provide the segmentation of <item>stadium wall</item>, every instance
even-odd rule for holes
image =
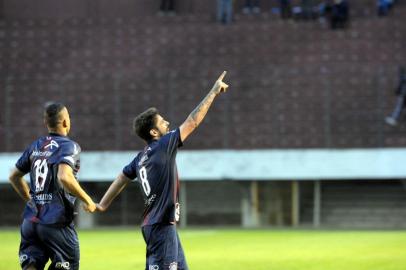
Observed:
[[[252,227],[265,226],[295,226],[361,228],[406,228],[406,187],[405,183],[406,171],[404,165],[405,149],[353,149],[351,150],[283,150],[239,151],[180,151],[177,158],[181,181],[182,226],[205,226],[220,225]],[[101,198],[113,179],[132,158],[133,153],[114,152],[82,153],[82,167],[79,178],[87,191],[97,200]],[[139,223],[143,207],[142,197],[137,184],[131,184],[116,200],[107,214],[90,215],[79,211],[78,223],[81,227],[134,225]],[[4,205],[9,205],[8,210],[1,213],[2,226],[17,225],[20,217],[17,213],[21,211],[22,203],[5,180],[19,154],[0,154],[0,187],[5,195],[0,199]]]
[[[229,71],[226,80],[232,86],[229,92],[217,100],[198,132],[187,141],[187,149],[348,148],[360,148],[401,147],[406,145],[404,120],[395,128],[386,125],[384,119],[392,110],[396,101],[394,90],[398,82],[398,67],[406,62],[404,46],[406,42],[404,18],[405,6],[399,6],[396,13],[387,18],[367,17],[354,18],[348,31],[331,31],[317,22],[295,22],[263,17],[252,19],[244,17],[234,24],[227,27],[193,16],[135,18],[135,20],[118,18],[101,21],[90,18],[50,19],[13,19],[0,21],[0,98],[1,105],[0,152],[22,151],[33,138],[43,134],[42,105],[49,100],[62,100],[68,105],[72,118],[72,138],[77,139],[85,151],[122,150],[139,149],[143,143],[131,135],[131,121],[136,114],[150,106],[156,106],[174,127],[178,126],[206,93],[223,68]]]

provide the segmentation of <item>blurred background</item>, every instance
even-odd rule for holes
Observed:
[[[355,0],[351,1],[274,1],[122,0],[116,1],[94,0],[0,0],[0,205],[0,226],[19,226],[24,205],[6,179],[22,151],[37,137],[47,134],[41,118],[45,101],[53,100],[65,103],[70,111],[72,121],[71,138],[82,146],[80,181],[87,192],[98,201],[115,177],[143,146],[143,142],[131,133],[131,124],[134,116],[151,106],[157,107],[174,129],[181,124],[209,90],[223,69],[228,71],[225,81],[231,85],[229,91],[216,100],[203,123],[187,141],[177,155],[181,182],[182,226],[291,227],[340,228],[406,228],[406,124],[402,111],[406,92],[401,68],[406,65],[406,5],[404,1]],[[136,225],[140,223],[143,206],[141,193],[135,183],[126,188],[105,214],[88,215],[79,211],[77,222],[81,228]]]

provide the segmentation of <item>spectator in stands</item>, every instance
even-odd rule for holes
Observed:
[[[291,5],[290,0],[280,0],[280,8],[281,18],[283,19],[290,18],[292,14],[291,13]]]
[[[323,1],[321,2],[320,2],[317,8],[318,9],[319,21],[323,23],[325,22],[325,20],[327,13],[329,13],[330,6],[329,5],[328,1]]]
[[[232,22],[233,8],[233,0],[217,0],[217,21],[221,22],[224,24],[229,24]]]
[[[378,16],[386,16],[388,13],[393,4],[393,0],[377,0],[377,10]]]
[[[406,104],[406,98],[405,100],[406,94],[406,69],[401,67],[399,70],[399,84],[397,88],[396,89],[397,101],[394,109],[391,115],[385,118],[386,123],[393,126],[397,125],[401,113]]]
[[[302,10],[301,18],[306,20],[315,18],[313,10],[314,6],[313,0],[302,0],[301,3],[301,12]]]
[[[246,14],[258,14],[260,13],[259,0],[246,0],[245,3],[243,10],[243,13]]]
[[[388,12],[388,8],[389,9],[387,0],[377,0],[377,10],[378,16],[386,16]]]
[[[161,0],[160,11],[159,15],[160,14],[165,15],[163,14],[171,15],[175,15],[175,0]]]
[[[331,27],[332,29],[345,28],[347,24],[349,17],[349,5],[347,0],[334,0],[334,2],[331,7]]]

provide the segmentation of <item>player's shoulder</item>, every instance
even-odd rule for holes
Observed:
[[[81,152],[81,148],[79,144],[76,142],[67,137],[59,136],[61,137],[56,137],[56,140],[59,145],[59,146],[64,152],[68,152],[72,154],[77,154]]]
[[[144,153],[144,151],[138,151],[133,160],[134,164],[138,162],[140,160]]]
[[[165,135],[172,136],[180,132],[180,129],[178,128],[171,130]]]
[[[159,141],[163,141],[168,140],[174,136],[179,136],[180,132],[179,128],[177,128],[173,130],[170,130],[168,133],[161,137]]]

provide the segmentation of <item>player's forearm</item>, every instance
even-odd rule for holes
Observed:
[[[191,121],[193,126],[196,128],[202,121],[205,117],[216,96],[217,96],[216,92],[212,89],[207,95],[200,103],[190,114],[188,117],[187,121]]]
[[[185,141],[185,140],[200,124],[206,115],[210,107],[218,93],[217,93],[212,89],[208,94],[201,102],[190,114],[185,121],[180,127],[180,133],[181,141]]]
[[[127,185],[129,181],[129,180],[124,177],[120,174],[113,182],[110,186],[101,200],[99,204],[102,208],[104,210],[105,210],[110,206],[113,201],[121,192]]]
[[[215,83],[213,87],[207,95],[195,109],[191,113],[187,118],[183,124],[179,127],[180,133],[180,138],[182,142],[197,128],[205,117],[209,109],[217,95],[221,93],[226,91],[229,86],[222,81],[226,74],[225,70],[220,76]]]
[[[93,203],[93,201],[90,197],[82,188],[74,177],[73,175],[64,175],[59,177],[59,179],[66,190],[85,203],[89,205]]]
[[[24,177],[15,177],[11,176],[9,179],[11,183],[12,186],[19,196],[26,202],[28,202],[31,198],[29,192],[29,187],[28,185],[23,178]]]

